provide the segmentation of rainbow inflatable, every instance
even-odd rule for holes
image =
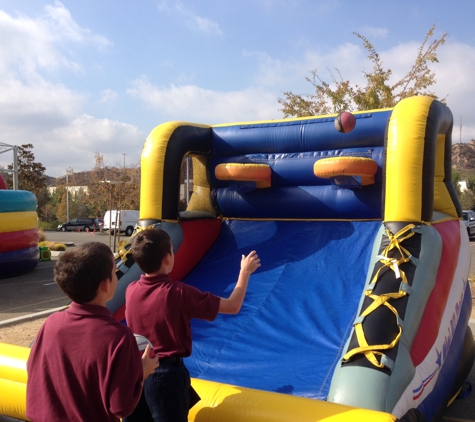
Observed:
[[[175,122],[165,123],[155,128],[145,142],[141,160],[142,180],[139,231],[158,226],[170,233],[176,253],[172,277],[222,296],[229,296],[237,277],[241,255],[256,249],[263,265],[253,274],[243,308],[237,316],[219,315],[214,324],[196,320],[193,325],[193,353],[186,363],[202,400],[190,410],[190,421],[366,421],[436,421],[459,392],[475,360],[474,338],[467,325],[472,308],[468,279],[470,260],[469,240],[461,218],[461,209],[451,181],[451,136],[453,121],[449,108],[432,98],[422,96],[405,99],[391,109],[356,112],[356,128],[348,134],[338,132],[334,126],[334,115],[282,120],[210,125]],[[25,418],[25,365],[27,349],[0,344],[0,413]],[[120,321],[124,316],[124,289],[141,274],[131,255],[130,245],[124,245],[117,257],[119,280],[118,292],[108,307]],[[185,210],[180,207],[180,185],[185,159],[192,162],[193,193]]]
[[[36,207],[37,207],[37,200],[35,195],[29,191],[17,190],[6,190],[6,184],[0,175],[1,180],[0,185],[0,278],[10,277],[33,270],[37,265],[39,261],[38,234],[38,227]]]

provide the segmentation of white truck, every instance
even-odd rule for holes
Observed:
[[[139,217],[139,211],[135,210],[107,210],[104,216],[104,223],[103,230],[107,231],[111,230],[111,233],[115,233],[119,227],[120,232],[124,232],[126,236],[131,236],[138,221]]]

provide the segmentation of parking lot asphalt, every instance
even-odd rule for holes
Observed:
[[[11,324],[46,315],[69,304],[70,300],[59,289],[53,279],[53,270],[57,257],[53,256],[51,261],[40,262],[34,271],[11,278],[0,279],[0,324]],[[442,422],[475,422],[475,390],[466,397],[455,400],[442,418]],[[54,232],[46,232],[47,240],[66,243],[73,247],[78,244],[90,241],[99,241],[109,245],[113,250],[114,244],[107,234],[98,233]],[[472,262],[470,272],[475,275],[475,240],[470,243]],[[475,365],[467,378],[468,383],[475,389]],[[12,422],[18,420],[0,415],[0,422]],[[475,335],[475,320],[470,320],[470,326]],[[122,240],[127,239],[122,236]]]
[[[18,276],[0,279],[0,325],[10,322],[14,323],[20,320],[38,316],[53,311],[58,308],[66,306],[70,301],[57,286],[53,278],[53,270],[57,257],[53,255],[51,261],[39,262],[36,268],[32,271]],[[97,233],[55,232],[46,232],[46,241],[61,242],[73,247],[79,244],[91,241],[98,241],[109,245],[114,250],[114,239],[107,234]],[[122,240],[130,239],[122,236]],[[119,245],[116,239],[115,246]]]

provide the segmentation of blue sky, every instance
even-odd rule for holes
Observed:
[[[344,78],[356,84],[363,84],[362,70],[371,71],[372,66],[360,41],[352,32],[357,32],[367,37],[380,55],[386,68],[393,69],[394,80],[400,79],[414,62],[418,48],[431,26],[436,23],[435,39],[448,32],[447,42],[438,49],[439,63],[432,65],[438,79],[433,91],[441,98],[445,98],[454,116],[453,142],[475,140],[475,32],[473,28],[475,1],[469,0],[448,2],[402,0],[395,2],[342,0],[338,1],[300,0],[180,0],[74,0],[54,1],[26,0],[0,0],[0,142],[12,145],[33,143],[36,160],[46,166],[46,174],[56,177],[64,175],[69,167],[75,171],[92,170],[96,151],[102,154],[107,165],[123,165],[124,155],[127,165],[138,164],[145,138],[156,125],[172,120],[210,124],[283,118],[277,99],[285,91],[303,94],[312,93],[312,87],[305,79],[313,70],[330,83],[329,70],[338,68]],[[0,166],[5,166],[13,160],[10,152],[0,155]]]

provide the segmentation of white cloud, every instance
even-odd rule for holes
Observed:
[[[123,163],[123,153],[127,154],[128,163],[138,164],[145,137],[135,126],[107,119],[99,119],[83,114],[69,121],[67,125],[56,125],[55,128],[38,132],[33,141],[29,137],[16,138],[22,141],[13,143],[19,145],[31,142],[34,146],[35,161],[40,162],[47,168],[46,174],[57,177],[65,174],[67,168],[71,168],[76,171],[90,170],[94,167],[96,151],[105,157],[103,162],[107,165],[114,166]],[[5,166],[11,161],[11,156],[5,157],[0,155],[1,164]],[[31,133],[31,128],[26,128],[22,131],[18,130],[19,136],[25,136]]]
[[[97,49],[103,49],[113,45],[106,37],[97,34],[93,34],[89,28],[83,28],[78,25],[71,16],[70,12],[65,8],[61,2],[55,1],[54,6],[49,5],[45,6],[45,14],[47,19],[45,23],[47,26],[51,27],[52,33],[56,35],[57,39],[60,40],[65,38],[72,41],[92,43]]]
[[[261,88],[250,87],[241,91],[234,91],[220,92],[202,88],[195,85],[185,85],[181,86],[171,85],[167,87],[158,87],[152,84],[145,76],[133,82],[133,87],[126,92],[135,97],[139,98],[152,108],[158,111],[169,120],[187,120],[207,124],[225,123],[234,121],[271,119],[280,118],[282,114],[277,111],[276,95]]]
[[[110,89],[106,89],[101,92],[101,101],[102,103],[111,102],[115,101],[118,97],[118,95],[116,91]]]
[[[208,18],[197,15],[196,13],[187,7],[180,0],[166,1],[164,0],[157,3],[157,7],[159,11],[166,12],[170,14],[175,12],[178,16],[180,21],[183,20],[190,29],[196,29],[203,33],[216,34],[221,35],[222,31],[218,23]]]
[[[130,160],[137,163],[144,140],[143,134],[134,126],[106,119],[97,119],[84,113],[85,95],[71,89],[60,83],[49,80],[48,76],[64,70],[77,72],[82,67],[69,57],[71,44],[89,44],[100,50],[112,45],[105,37],[93,33],[87,28],[83,28],[74,21],[69,12],[59,1],[46,7],[44,15],[35,19],[21,15],[13,17],[0,10],[0,93],[0,131],[2,135],[2,142],[13,145],[33,144],[35,159],[47,167],[46,174],[56,176],[64,174],[65,170],[70,167],[78,171],[91,169],[94,165],[94,155],[96,151],[103,153],[106,164],[114,165],[121,161],[123,152],[137,151],[137,155],[130,153]],[[118,95],[113,90],[103,90],[102,101],[113,101]],[[5,166],[11,162],[11,158],[1,155],[0,164]]]
[[[436,83],[427,89],[435,94],[441,99],[445,99],[448,106],[451,110],[454,117],[454,127],[453,136],[454,142],[459,140],[459,132],[460,116],[463,116],[462,141],[469,141],[475,138],[475,116],[472,111],[475,107],[475,86],[473,82],[473,69],[475,69],[475,47],[470,45],[458,42],[453,42],[449,39],[445,44],[440,46],[437,51],[438,63],[432,63],[428,66],[434,71]],[[415,62],[421,42],[407,42],[382,52],[380,55],[384,68],[393,70],[391,82],[397,82],[408,73]],[[370,70],[371,63],[367,61],[366,67]]]
[[[264,87],[274,92],[276,96],[282,96],[283,91],[290,91],[297,94],[305,95],[313,92],[313,87],[305,78],[312,78],[311,72],[316,70],[319,77],[326,82],[331,83],[332,76],[339,80],[338,70],[343,78],[349,80],[353,83],[361,84],[363,80],[362,71],[366,59],[361,48],[353,43],[345,43],[332,50],[323,53],[318,50],[306,50],[300,59],[294,59],[287,61],[274,58],[265,52],[253,51],[244,51],[243,56],[247,58],[256,58],[258,65],[258,71],[252,80],[254,85]]]
[[[66,151],[67,161],[67,166],[77,170],[90,170],[94,165],[94,158],[96,151],[104,156],[104,164],[114,166],[123,161],[123,153],[126,153],[129,160],[137,164],[146,137],[135,126],[108,119],[100,119],[84,114],[71,121],[66,127],[59,127],[48,134],[49,139],[44,139],[42,143],[48,149],[48,161],[55,163],[53,167],[49,164],[48,168],[53,168],[58,172],[62,171],[65,163],[64,158]]]
[[[205,18],[198,16],[191,16],[191,21],[195,23],[196,27],[202,32],[218,34],[222,34],[222,32],[218,24],[215,22],[207,18]]]
[[[2,93],[0,97],[0,107],[2,111],[0,115],[0,129],[4,137],[8,138],[8,143],[18,143],[42,133],[47,132],[55,127],[67,125],[70,120],[80,111],[83,97],[61,85],[56,85],[44,80],[38,80],[33,86],[24,84],[19,80],[12,77],[4,79],[0,82],[0,89]]]
[[[261,86],[277,86],[282,84],[289,80],[288,76],[294,66],[290,63],[284,63],[282,60],[273,58],[268,54],[264,52],[254,51],[244,51],[243,56],[247,58],[256,58],[258,62],[258,73],[254,78],[254,83]]]
[[[381,28],[369,26],[364,26],[358,31],[357,32],[364,36],[368,39],[379,39],[386,38],[389,32],[387,28]]]
[[[188,120],[214,124],[244,120],[256,120],[278,118],[282,117],[277,101],[277,96],[281,96],[284,91],[305,94],[313,92],[313,88],[309,82],[305,81],[305,77],[310,77],[310,70],[317,70],[318,75],[327,82],[331,82],[330,71],[336,78],[340,78],[334,68],[339,69],[344,80],[348,80],[353,84],[365,85],[363,71],[372,72],[373,66],[362,46],[354,43],[345,43],[330,51],[307,50],[300,59],[286,61],[271,56],[265,52],[247,51],[243,53],[244,57],[257,60],[258,70],[250,86],[240,91],[219,92],[188,84],[184,85],[155,86],[145,77],[137,79],[128,93],[138,98],[171,120]],[[475,139],[475,116],[471,112],[475,107],[475,85],[471,83],[473,77],[472,72],[475,67],[475,48],[469,45],[447,41],[438,51],[439,63],[430,64],[436,74],[437,83],[430,88],[441,98],[447,97],[447,102],[454,115],[455,128],[463,114],[463,131],[465,140]],[[410,70],[415,61],[420,42],[406,42],[384,51],[378,51],[385,69],[391,69],[393,73],[392,82],[398,81]]]
[[[13,72],[25,78],[36,77],[38,70],[43,69],[50,70],[62,66],[74,68],[78,65],[64,58],[54,43],[54,35],[41,19],[35,20],[22,16],[15,18],[0,10],[0,36],[2,40],[0,44],[0,73],[3,74]]]
[[[466,142],[475,139],[475,103],[475,84],[473,83],[475,64],[475,47],[462,43],[448,41],[441,49],[439,55],[439,64],[435,63],[433,67],[436,73],[436,77],[437,81],[434,89],[441,98],[446,97],[446,101],[454,116],[454,123],[453,142],[459,142],[459,130],[460,120],[462,117],[462,141]]]
[[[21,15],[14,17],[0,10],[0,36],[2,40],[0,44],[0,73],[15,72],[19,76],[29,79],[38,77],[39,71],[44,70],[50,71],[63,68],[75,71],[79,71],[81,67],[75,60],[65,56],[71,52],[63,52],[64,46],[72,42],[92,45],[101,50],[111,45],[111,42],[102,36],[93,34],[89,29],[80,27],[72,18],[69,12],[58,0],[54,6],[49,5],[45,6],[45,15],[34,19]]]
[[[310,76],[310,71],[317,70],[318,75],[326,82],[330,83],[332,79],[332,75],[339,80],[337,69],[340,72],[343,79],[348,80],[353,84],[361,84],[363,80],[362,72],[368,62],[362,48],[358,45],[349,42],[338,46],[334,49],[323,54],[319,52],[311,51],[306,52],[304,59],[300,65],[300,69],[307,71],[306,76]]]
[[[247,58],[255,58],[258,63],[258,71],[253,80],[253,84],[274,91],[276,96],[281,96],[284,91],[290,91],[297,94],[307,95],[313,92],[313,87],[305,78],[312,78],[311,72],[316,70],[318,75],[323,81],[331,83],[333,77],[339,79],[338,70],[344,80],[349,80],[354,84],[363,84],[363,70],[367,60],[360,46],[350,43],[345,43],[332,50],[324,52],[317,50],[306,50],[300,59],[294,59],[287,61],[274,58],[264,52],[254,51],[246,51],[242,54]]]

